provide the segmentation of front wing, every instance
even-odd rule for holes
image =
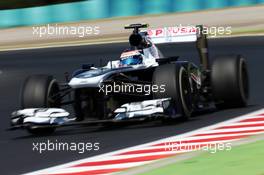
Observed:
[[[168,117],[172,118],[177,117],[177,110],[173,108],[170,98],[162,98],[164,99],[147,100],[140,102],[127,103],[118,108],[114,112],[114,117],[110,119],[104,120],[89,121],[81,122],[77,122],[74,118],[70,117],[70,113],[63,109],[59,108],[32,108],[20,110],[16,111],[11,114],[11,130],[14,129],[25,128],[29,126],[34,128],[49,127],[57,127],[79,125],[92,125],[98,123],[98,124],[107,123],[115,123],[142,121],[145,119],[153,118]]]

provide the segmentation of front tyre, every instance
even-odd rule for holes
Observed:
[[[156,68],[153,74],[153,79],[152,77],[153,85],[158,85],[159,87],[165,85],[165,91],[163,92],[158,91],[160,92],[153,93],[153,95],[154,99],[163,98],[172,98],[172,100],[176,109],[176,111],[180,112],[182,115],[182,119],[186,120],[190,117],[191,117],[193,111],[192,98],[191,86],[190,84],[188,71],[186,69],[182,64],[178,63],[174,64],[170,64],[162,65]]]
[[[59,96],[59,86],[57,82],[52,76],[46,75],[34,75],[28,77],[25,82],[21,92],[21,105],[22,109],[29,108],[43,108],[60,107],[60,102],[61,102],[59,98],[55,98]],[[54,132],[56,128],[41,128],[27,127],[28,131],[33,134],[40,135],[50,134]]]
[[[231,56],[219,57],[215,59],[212,65],[211,80],[212,87],[212,91],[215,102],[217,108],[221,109],[225,108],[240,107],[246,107],[249,96],[249,85],[247,65],[245,60],[242,56],[238,55],[236,56]]]

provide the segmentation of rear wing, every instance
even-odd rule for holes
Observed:
[[[174,43],[191,42],[195,42],[200,57],[200,61],[204,69],[207,70],[209,69],[208,47],[207,40],[207,36],[203,31],[204,27],[202,25],[198,25],[196,26],[191,26],[167,27],[155,29],[151,29],[147,30],[148,36],[154,44],[169,43]]]
[[[182,27],[167,27],[155,29],[151,29],[147,30],[148,35],[151,39],[153,43],[157,44],[164,43],[183,42],[194,42],[197,40],[198,34],[198,29],[194,26],[189,26],[185,27],[181,26]]]

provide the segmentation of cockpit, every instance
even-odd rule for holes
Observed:
[[[125,51],[121,54],[120,59],[120,64],[125,66],[126,65],[135,65],[142,64],[143,60],[143,58],[142,53],[138,50],[133,50],[131,51]]]

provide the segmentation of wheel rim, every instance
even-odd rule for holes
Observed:
[[[179,82],[180,94],[182,103],[183,111],[184,109],[184,114],[188,117],[190,117],[192,112],[192,104],[191,87],[189,81],[189,77],[185,69],[182,67],[179,73]]]
[[[239,67],[240,65],[239,70],[240,70],[239,77],[240,75],[239,81],[240,91],[243,101],[245,101],[246,102],[248,98],[249,94],[249,90],[248,75],[246,64],[244,59],[241,59],[240,62]]]
[[[56,82],[56,80],[52,80],[48,88],[47,97],[47,107],[59,107],[60,105],[60,100],[59,100],[56,98],[59,91],[59,88]]]

